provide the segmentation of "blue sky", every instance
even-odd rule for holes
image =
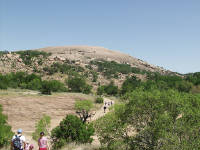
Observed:
[[[32,49],[50,46],[81,45],[100,46],[114,50],[119,50],[123,52],[146,61],[152,64],[164,67],[166,69],[182,73],[195,72],[200,71],[200,0],[112,0],[26,0],[0,0],[0,50],[9,50]]]

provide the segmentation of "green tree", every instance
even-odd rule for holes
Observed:
[[[121,89],[121,94],[125,94],[125,93],[133,91],[135,89],[140,86],[141,82],[141,80],[139,80],[134,76],[130,77],[128,77],[123,83]]]
[[[91,136],[94,135],[94,129],[92,124],[84,124],[77,116],[71,115],[67,115],[65,119],[62,119],[64,120],[60,122],[60,125],[53,129],[51,133],[51,137],[53,141],[53,147],[54,149],[58,149],[66,144],[70,142],[83,143],[91,143],[93,139],[92,140]]]
[[[68,77],[70,78],[66,81],[68,86],[69,90],[73,92],[81,92],[87,94],[89,94],[91,91],[91,86],[87,84],[85,79],[83,77],[79,77],[75,76],[76,77]]]
[[[127,102],[122,110],[114,110],[115,114],[111,116],[117,116],[115,122],[103,120],[102,121],[97,130],[98,134],[102,139],[107,138],[107,139],[103,141],[104,147],[108,147],[107,149],[111,150],[113,145],[109,143],[111,143],[119,138],[119,143],[123,143],[127,150],[138,150],[142,149],[149,150],[153,150],[190,149],[200,149],[200,137],[199,133],[200,121],[200,113],[199,109],[200,105],[200,98],[195,95],[185,93],[181,93],[174,90],[161,91],[156,89],[152,89],[148,91],[144,91],[143,89],[136,89],[132,92],[127,94]],[[104,130],[103,124],[107,125],[109,123],[111,127],[115,127],[117,122],[122,128],[117,127],[114,129]],[[123,130],[125,132],[120,132]]]
[[[87,119],[91,116],[90,111],[93,107],[93,103],[89,100],[79,100],[75,102],[75,108],[76,112],[79,116],[81,121],[84,123],[86,123]]]
[[[14,133],[11,131],[11,126],[8,125],[7,120],[7,116],[2,113],[3,109],[2,111],[2,107],[0,104],[0,148],[2,148],[2,147],[7,145],[10,144],[10,140],[12,137]]]

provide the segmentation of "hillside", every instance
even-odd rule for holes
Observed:
[[[0,57],[0,73],[4,74],[12,72],[18,72],[20,71],[30,73],[36,73],[42,76],[43,79],[54,79],[63,81],[72,73],[71,69],[76,72],[87,77],[89,83],[96,89],[97,84],[108,84],[112,78],[116,85],[120,86],[127,76],[134,75],[141,79],[145,79],[145,72],[158,72],[161,74],[171,74],[172,72],[157,66],[151,65],[146,62],[128,55],[122,53],[118,51],[114,51],[101,47],[79,46],[65,46],[61,47],[50,47],[27,51],[5,52],[1,52]],[[58,65],[63,68],[72,68],[66,73],[57,70]],[[65,64],[65,67],[60,65]],[[104,67],[102,70],[102,66]]]

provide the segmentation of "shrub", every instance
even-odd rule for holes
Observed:
[[[105,100],[101,97],[97,97],[95,101],[97,103],[103,103],[104,101]]]
[[[91,90],[92,87],[86,83],[85,79],[82,77],[74,76],[76,77],[68,77],[70,78],[66,81],[69,89],[71,92],[81,92],[87,94],[88,94],[92,91]]]
[[[94,135],[94,129],[92,124],[83,124],[81,120],[76,116],[72,115],[67,115],[66,118],[61,121],[59,126],[58,126],[51,131],[51,137],[53,141],[53,149],[57,149],[61,147],[70,142],[83,143],[91,143],[93,139],[92,140],[91,136]]]
[[[48,81],[44,80],[43,82],[42,80],[42,86],[40,90],[41,93],[44,94],[51,95],[51,92],[66,92],[67,90],[63,83],[59,82],[61,81],[54,80]]]
[[[13,135],[14,134],[11,130],[11,125],[10,127],[7,123],[7,116],[6,116],[2,113],[3,109],[2,111],[2,107],[0,104],[0,148],[2,148],[2,147],[7,145],[11,143],[9,142]]]
[[[104,93],[108,95],[117,95],[118,93],[118,87],[114,85],[114,82],[110,81],[112,82],[108,85],[99,86],[97,90],[97,95],[103,95]]]

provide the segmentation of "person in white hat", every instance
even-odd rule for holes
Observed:
[[[24,150],[26,145],[25,138],[26,137],[22,135],[22,129],[18,129],[17,132],[17,134],[13,136],[11,144],[11,150]]]

